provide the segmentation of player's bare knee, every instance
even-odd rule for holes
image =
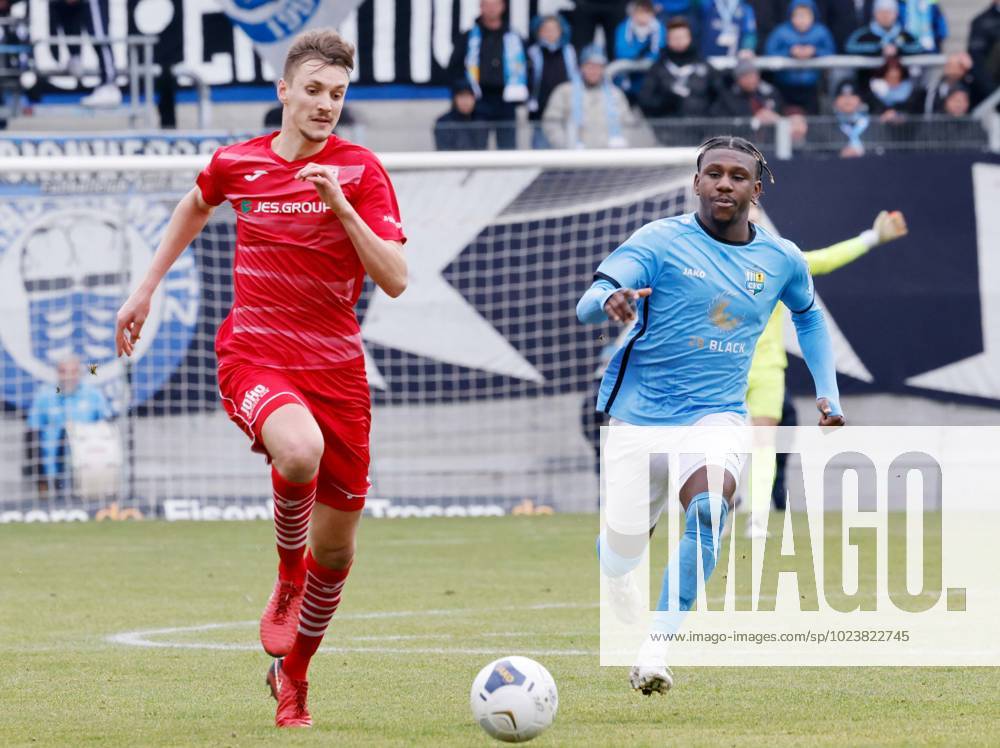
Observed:
[[[322,438],[317,429],[316,435],[304,434],[285,439],[278,449],[271,454],[275,466],[279,473],[286,479],[293,482],[308,482],[317,473],[323,452],[324,444]]]
[[[355,548],[353,543],[348,545],[328,545],[321,543],[314,543],[311,550],[314,558],[319,565],[331,569],[344,569],[350,566],[353,561],[354,557]]]

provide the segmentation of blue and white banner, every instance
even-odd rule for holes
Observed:
[[[307,30],[328,27],[338,27],[360,4],[361,0],[220,0],[223,9],[232,22],[252,40],[257,54],[270,65],[274,71],[280,71],[289,48],[295,36]]]
[[[290,39],[303,30],[334,25],[358,50],[353,80],[365,84],[380,83],[449,85],[447,69],[456,35],[470,27],[478,14],[479,0],[92,0],[101,12],[103,28],[113,39],[132,34],[155,34],[160,40],[154,52],[157,64],[181,64],[211,86],[267,84],[279,77]],[[48,0],[22,0],[30,37],[34,41],[33,60],[48,85],[58,91],[78,91],[81,81],[68,73],[69,52],[65,44],[47,44],[37,41],[60,34],[59,5]],[[560,7],[571,7],[569,0],[511,0],[508,11],[512,28],[527,38],[531,19],[537,12],[551,12]],[[82,45],[85,88],[99,84],[97,49],[90,43]],[[112,47],[113,62],[120,72],[128,68],[128,47],[122,42]]]

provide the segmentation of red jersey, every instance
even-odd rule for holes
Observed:
[[[368,149],[332,136],[320,153],[291,163],[283,159],[269,147],[276,132],[219,149],[196,180],[205,201],[213,206],[228,200],[235,211],[237,228],[233,270],[235,303],[216,335],[216,351],[220,361],[238,361],[286,369],[324,369],[364,365],[360,328],[354,308],[362,290],[365,271],[347,232],[310,183],[293,178],[309,162],[336,167],[342,191],[365,223],[382,239],[405,242],[397,201],[388,175],[376,157]]]

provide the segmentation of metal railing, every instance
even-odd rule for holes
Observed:
[[[787,57],[771,56],[753,57],[753,63],[759,70],[770,71],[808,69],[833,70],[856,69],[877,69],[884,64],[884,58],[855,55],[831,55],[803,60],[798,60]],[[606,67],[606,75],[613,78],[619,75],[635,72],[646,72],[653,64],[652,60],[615,60]],[[948,56],[940,54],[923,54],[899,57],[903,65],[919,67],[941,67],[945,62]],[[723,71],[731,69],[739,62],[739,58],[714,56],[705,59],[707,63],[716,70]]]
[[[802,124],[783,117],[770,124],[749,118],[715,117],[695,118],[685,117],[644,119],[634,126],[621,128],[628,147],[695,147],[709,137],[722,132],[749,138],[764,150],[780,159],[787,159],[800,154],[837,154],[847,142],[834,116],[812,116],[803,119],[807,129],[804,138],[795,139]],[[992,117],[953,117],[949,115],[909,115],[892,122],[882,123],[875,115],[862,139],[868,153],[952,151],[1000,152],[1000,143],[997,139],[999,116],[994,113]],[[498,123],[450,123],[437,127],[446,144],[459,149],[479,148],[489,141],[488,134]],[[527,150],[538,144],[536,123],[512,122],[501,126],[513,132],[520,149]]]
[[[156,116],[154,98],[154,79],[160,68],[154,63],[154,47],[159,37],[152,35],[102,36],[78,35],[58,35],[46,37],[33,37],[30,41],[30,48],[34,50],[41,46],[64,45],[90,45],[97,46],[125,44],[127,49],[128,70],[124,71],[128,78],[129,95],[127,105],[130,125],[134,127],[156,127]],[[69,74],[66,69],[43,69],[32,61],[31,71],[39,77],[47,78]],[[82,75],[97,75],[97,70],[83,70]]]
[[[212,118],[211,113],[211,88],[198,72],[182,63],[178,63],[172,67],[172,74],[179,79],[186,79],[190,81],[197,91],[197,110],[198,128],[202,130],[211,129]],[[161,68],[156,65],[158,73]]]
[[[127,71],[129,96],[128,106],[130,125],[151,128],[156,126],[154,80],[162,71],[161,65],[154,62],[154,47],[159,38],[152,35],[131,35],[123,37],[73,36],[58,35],[31,39],[31,44],[11,45],[0,45],[0,54],[8,47],[17,47],[18,51],[32,52],[35,45],[78,44],[89,43],[93,45],[118,44],[124,43],[127,47],[128,67]],[[211,89],[198,72],[182,64],[173,65],[172,72],[176,77],[189,81],[197,89],[197,116],[199,129],[211,129]],[[42,77],[53,77],[67,74],[66,69],[42,70],[34,66],[31,71]],[[98,74],[95,70],[81,71],[86,75]]]
[[[896,137],[880,138],[876,148],[883,150],[930,150],[935,147],[946,150],[983,148],[1000,154],[1000,115],[995,111],[1000,101],[1000,88],[965,118],[939,117],[927,114],[922,117],[911,116],[894,125]],[[832,55],[805,60],[798,60],[786,57],[763,56],[753,58],[754,65],[761,71],[775,71],[805,69],[816,69],[840,79],[848,70],[877,69],[884,64],[884,58],[854,55]],[[831,146],[824,137],[817,143],[807,139],[801,146],[793,143],[793,129],[789,120],[783,117],[770,128],[774,131],[773,148],[778,158],[790,158],[796,150],[814,150],[817,145]],[[616,60],[607,66],[606,75],[610,80],[626,74],[646,72],[654,63],[649,60]],[[901,62],[908,67],[937,71],[946,61],[948,56],[941,54],[920,54],[900,57]],[[720,71],[730,70],[740,61],[736,57],[710,57],[705,61],[714,69]],[[674,125],[661,120],[659,124],[650,122],[654,129],[676,127],[678,131],[691,128],[691,122]],[[832,118],[809,118],[810,123],[819,124]],[[943,138],[935,143],[927,139],[937,132]],[[897,137],[904,132],[910,132],[912,137]]]

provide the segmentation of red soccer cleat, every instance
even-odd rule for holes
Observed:
[[[282,659],[274,660],[268,671],[266,681],[277,704],[275,723],[277,727],[312,727],[312,720],[307,708],[306,703],[308,688],[308,681],[293,679],[285,676],[282,670]]]
[[[298,625],[299,615],[305,585],[279,578],[260,620],[260,640],[264,650],[273,657],[282,657],[288,654],[294,641]]]

